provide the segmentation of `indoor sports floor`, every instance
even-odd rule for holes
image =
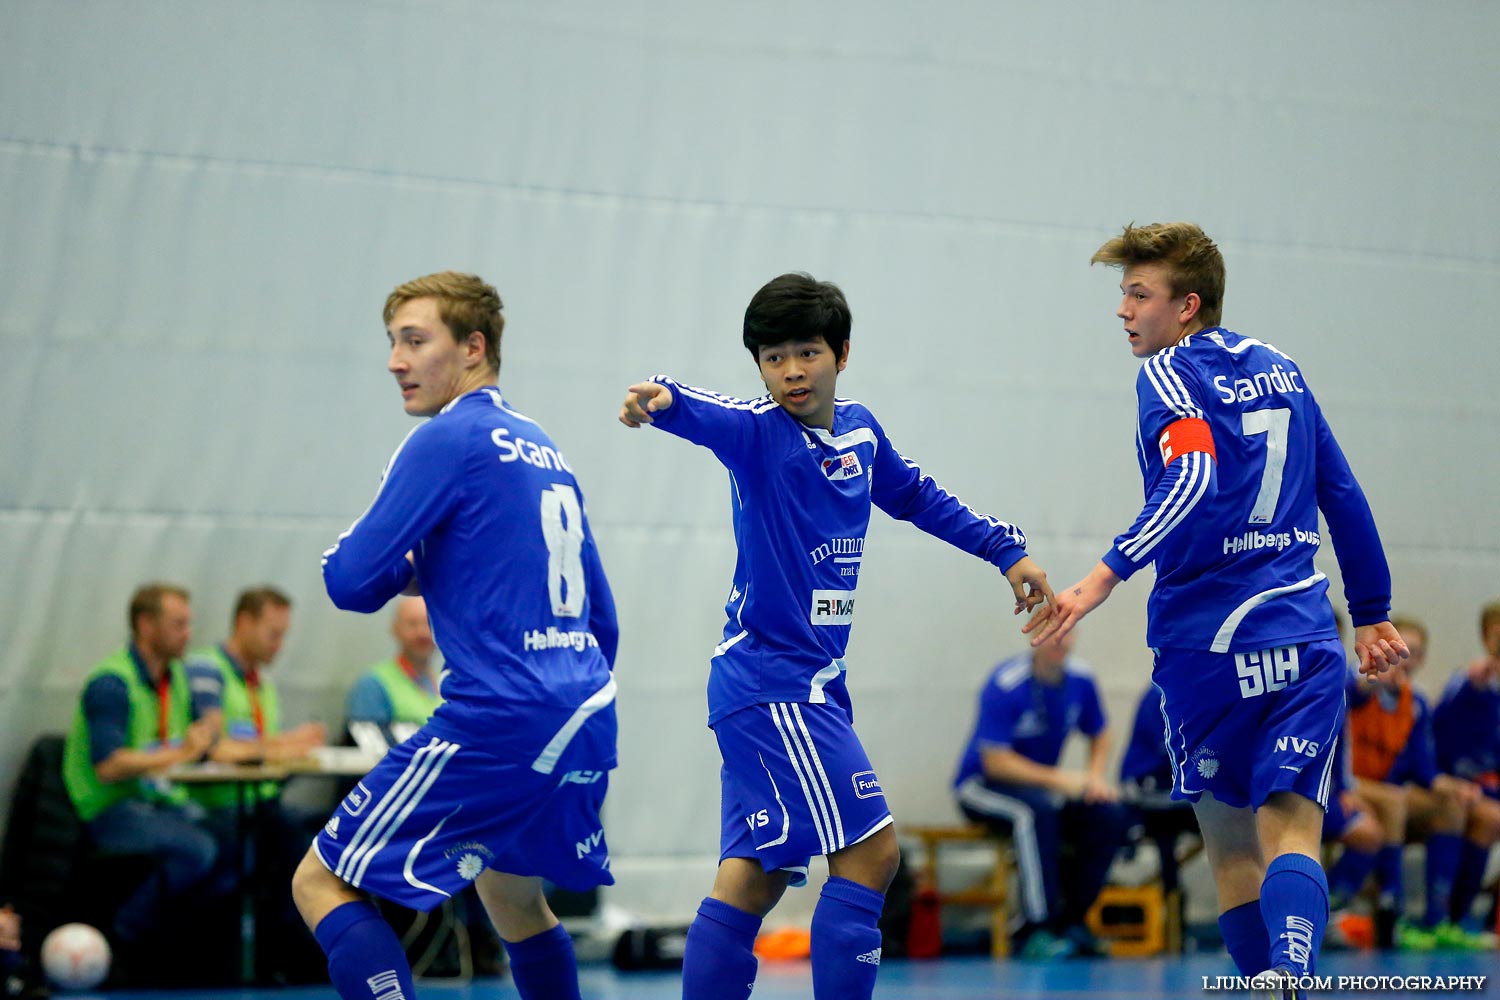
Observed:
[[[1025,998],[1149,1000],[1214,995],[1204,990],[1203,978],[1227,974],[1227,960],[1220,954],[1176,958],[1055,962],[993,961],[982,957],[945,959],[925,962],[893,961],[884,966],[874,995],[877,1000],[972,1000],[976,998]],[[1496,995],[1495,975],[1500,966],[1496,954],[1410,954],[1340,953],[1321,958],[1318,973],[1331,976],[1487,976],[1481,996]],[[606,966],[592,965],[582,968],[583,995],[590,1000],[673,1000],[680,995],[680,977],[673,973],[619,973]],[[128,991],[106,994],[69,994],[73,997],[103,996],[150,1000],[252,1000],[275,997],[279,1000],[337,1000],[332,988],[324,986],[271,989],[240,989],[209,991]],[[810,970],[805,962],[762,963],[753,996],[755,1000],[807,1000],[811,997]],[[507,980],[476,980],[464,986],[437,979],[419,983],[418,994],[424,1000],[511,1000],[518,995]],[[1400,997],[1450,995],[1404,989],[1364,989],[1354,992],[1337,990],[1316,996]]]

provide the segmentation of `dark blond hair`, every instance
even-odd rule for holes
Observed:
[[[169,595],[175,596],[186,602],[191,601],[188,589],[178,585],[160,582],[152,582],[140,586],[133,594],[129,603],[128,622],[132,637],[138,634],[137,623],[142,617],[159,618],[162,612],[163,598]]]
[[[498,373],[500,366],[500,342],[504,325],[503,304],[497,290],[476,275],[449,271],[443,271],[417,278],[399,285],[387,298],[383,313],[384,322],[389,325],[397,309],[413,299],[430,298],[436,300],[440,318],[460,344],[472,331],[484,335],[486,359],[492,371]]]
[[[1500,623],[1500,600],[1486,604],[1480,611],[1480,630],[1482,639],[1486,631],[1495,624]]]
[[[1128,224],[1121,235],[1106,242],[1092,255],[1091,262],[1124,268],[1135,265],[1158,263],[1164,265],[1172,297],[1178,298],[1196,292],[1201,302],[1197,316],[1206,328],[1218,326],[1221,319],[1226,277],[1223,259],[1217,247],[1198,225],[1190,222],[1171,222],[1139,226]]]

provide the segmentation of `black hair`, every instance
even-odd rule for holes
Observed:
[[[841,355],[850,333],[852,319],[848,304],[842,291],[831,282],[821,282],[802,272],[781,274],[767,283],[754,296],[745,310],[742,342],[758,362],[760,347],[795,341],[823,340],[837,356]]]

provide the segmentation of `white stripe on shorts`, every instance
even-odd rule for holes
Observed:
[[[770,706],[789,748],[789,759],[801,782],[824,849],[824,854],[830,854],[847,846],[837,803],[800,710],[799,703],[778,703]]]
[[[1327,750],[1327,756],[1316,795],[1316,800],[1326,811],[1330,795],[1331,785],[1331,774],[1338,747],[1339,738],[1336,736]]]
[[[795,717],[797,724],[805,738],[807,750],[827,798],[833,819],[834,833],[837,839],[837,848],[841,849],[847,846],[838,805],[825,771],[818,756],[814,742],[802,716],[799,703],[791,703],[790,708]]]
[[[407,796],[407,800],[394,822],[390,824],[379,840],[358,865],[357,875],[362,880],[373,856],[383,850],[397,829],[410,817],[437,779],[446,763],[459,749],[458,745],[450,744],[448,749],[439,755],[415,791]]]
[[[415,865],[417,857],[426,844],[439,833],[448,820],[463,807],[459,806],[438,822],[428,834],[416,842],[407,856],[403,869],[403,875],[408,884],[416,888],[426,890],[445,897],[452,897],[450,893],[417,877],[415,873]]]
[[[1040,923],[1047,919],[1049,912],[1033,809],[1024,800],[1013,798],[986,786],[981,776],[975,775],[961,783],[956,791],[960,803],[981,814],[1007,820],[1011,825],[1011,840],[1017,863],[1017,871],[1026,918],[1029,922]]]
[[[776,803],[783,813],[783,826],[779,837],[765,843],[757,845],[755,849],[759,851],[782,844],[788,839],[789,831],[790,815],[779,793],[779,789],[769,768],[765,764],[763,756],[757,755],[760,762],[771,784]]]
[[[417,750],[412,760],[360,828],[341,855],[333,873],[355,887],[359,887],[370,858],[386,844],[395,830],[420,800],[445,763],[461,747],[433,737],[426,746]]]
[[[766,706],[770,711],[774,723],[783,740],[789,762],[799,781],[809,806],[810,817],[820,843],[820,853],[824,855],[830,853],[828,838],[820,821],[821,799],[815,797],[815,790],[809,786],[808,778],[798,763],[798,751],[794,749],[788,723],[784,722],[780,713],[782,706],[773,703]]]

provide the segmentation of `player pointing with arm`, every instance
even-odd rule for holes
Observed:
[[[1327,916],[1327,885],[1317,857],[1335,745],[1342,728],[1344,663],[1323,573],[1314,570],[1320,510],[1328,522],[1345,583],[1362,671],[1376,675],[1408,655],[1389,619],[1390,577],[1369,505],[1295,361],[1275,348],[1218,326],[1225,282],[1224,263],[1216,245],[1193,223],[1166,223],[1127,229],[1097,250],[1092,261],[1123,268],[1121,317],[1134,356],[1145,360],[1138,377],[1138,448],[1147,501],[1139,516],[1088,575],[1025,627],[1036,645],[1062,636],[1143,565],[1155,562],[1156,582],[1149,600],[1147,640],[1155,653],[1153,680],[1162,693],[1175,779],[1173,797],[1193,800],[1216,879],[1225,943],[1243,975],[1258,975],[1270,995],[1291,997],[1287,975],[1311,973]]]
[[[899,858],[896,839],[880,783],[853,728],[844,664],[871,505],[996,565],[1012,585],[1017,614],[1051,597],[1044,572],[1025,554],[1023,533],[1011,524],[976,513],[936,484],[896,450],[871,412],[857,401],[835,398],[835,381],[849,360],[850,311],[841,290],[804,274],[784,274],[759,289],[744,314],[743,339],[769,394],[746,402],[661,377],[629,387],[619,418],[628,426],[652,425],[711,450],[730,473],[732,514],[738,554],[722,640],[714,651],[709,683],[709,722],[722,752],[721,861],[712,891],[689,929],[684,964],[684,1000],[748,998],[757,969],[752,946],[761,922],[789,886],[803,884],[811,856],[826,855],[830,874],[811,922],[814,997],[869,998],[880,959],[879,915]]]

